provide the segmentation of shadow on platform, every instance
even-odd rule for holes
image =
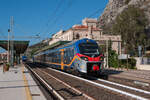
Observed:
[[[13,88],[20,88],[31,87],[35,87],[40,85],[30,85],[28,86],[10,86],[4,87],[0,87],[0,89],[4,89]]]
[[[0,83],[5,82],[20,82],[25,80],[13,80],[11,81],[0,81]],[[30,81],[34,81],[32,80],[27,80]]]

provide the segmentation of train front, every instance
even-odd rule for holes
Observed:
[[[77,55],[80,59],[80,61],[78,63],[78,70],[83,73],[90,74],[100,74],[101,71],[102,73],[103,67],[103,57],[102,52],[101,54],[97,43],[96,42],[96,41],[88,39],[85,39],[81,41],[78,44],[78,51]]]

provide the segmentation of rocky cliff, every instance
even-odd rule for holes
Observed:
[[[102,15],[100,16],[98,20],[99,20],[98,26],[101,28],[104,26],[110,26],[114,21],[118,14],[119,14],[124,10],[130,5],[136,5],[134,6],[138,7],[143,10],[145,14],[149,21],[149,26],[147,27],[150,27],[150,0],[109,0],[109,1]]]

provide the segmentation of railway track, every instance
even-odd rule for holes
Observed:
[[[150,72],[148,71],[136,71],[132,70],[121,72],[122,71],[110,70],[106,70],[105,73],[108,77],[107,76],[107,80],[108,80],[119,83],[126,85],[127,85],[138,88],[149,91],[150,89],[150,76],[149,78]]]
[[[62,100],[95,100],[95,99],[82,92],[66,83],[67,82],[64,82],[61,80],[55,77],[39,68],[34,69],[30,68],[31,65],[27,68],[30,69],[36,76],[37,77],[41,80],[52,93],[57,99]]]
[[[77,99],[81,100],[86,99],[107,100],[119,100],[117,99],[125,100],[129,99],[149,100],[150,98],[150,91],[143,90],[120,84],[104,80],[92,77],[85,78],[81,77],[79,77],[66,73],[53,69],[47,67],[47,68],[40,65],[36,65],[36,67],[31,67],[34,71],[44,79],[47,83],[52,85],[53,89],[55,86],[55,90],[64,98],[62,99],[69,99],[67,100],[73,99]]]

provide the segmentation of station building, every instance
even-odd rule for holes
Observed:
[[[65,31],[63,30],[61,30],[52,36],[52,38],[49,42],[49,45],[51,45],[59,41],[72,41],[84,38],[87,38],[96,40],[99,44],[100,45],[106,45],[106,41],[112,41],[112,49],[116,51],[117,54],[121,54],[121,36],[119,35],[111,35],[103,34],[103,30],[97,27],[97,23],[98,23],[97,19],[90,18],[86,18],[82,20],[82,24],[80,25],[73,25],[72,28],[69,29]]]

